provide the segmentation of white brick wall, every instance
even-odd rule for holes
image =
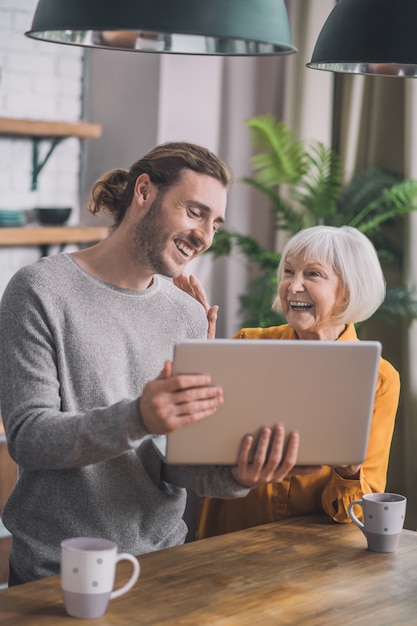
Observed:
[[[82,90],[83,48],[35,41],[24,36],[24,32],[29,29],[38,0],[0,0],[0,117],[22,118],[72,122],[80,120],[82,112]],[[11,139],[0,135],[0,208],[30,209],[37,205],[64,205],[73,207],[73,212],[69,223],[78,223],[79,209],[79,185],[80,141],[74,138],[65,139],[58,145],[39,176],[37,191],[31,192],[32,144],[30,139]],[[40,253],[36,248],[0,248],[0,296],[12,274],[20,267],[37,259]],[[49,141],[41,145],[41,158],[49,148]]]

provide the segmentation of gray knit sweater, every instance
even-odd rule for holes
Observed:
[[[69,255],[61,254],[45,258],[16,272],[5,291],[0,307],[0,402],[10,453],[19,466],[19,480],[3,510],[3,522],[12,534],[11,563],[17,575],[25,581],[59,573],[60,541],[69,536],[99,536],[114,540],[120,550],[137,555],[183,543],[187,529],[182,519],[186,498],[185,488],[193,489],[197,494],[221,497],[240,497],[249,492],[234,482],[229,467],[192,466],[169,466],[163,463],[139,414],[137,400],[146,382],[159,374],[166,359],[172,358],[174,343],[183,338],[206,337],[207,323],[203,307],[164,278],[156,275],[153,286],[142,292],[126,291],[101,282],[83,271]]]

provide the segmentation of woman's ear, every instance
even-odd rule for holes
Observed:
[[[342,300],[344,307],[344,309],[346,309],[350,302],[350,295],[349,290],[345,287]]]
[[[340,298],[338,303],[339,313],[344,313],[348,307],[348,306],[350,302],[350,295],[347,289],[348,288],[345,288]]]

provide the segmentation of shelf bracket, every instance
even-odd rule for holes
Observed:
[[[58,137],[51,139],[51,143],[49,149],[44,158],[40,161],[40,143],[46,138],[32,137],[32,181],[31,190],[33,191],[37,189],[38,177],[41,171],[49,159],[51,155],[56,147],[66,137]]]
[[[49,255],[51,246],[53,244],[41,244],[39,246],[40,254],[41,258]],[[62,242],[59,246],[59,252],[61,253],[64,251],[67,244]]]

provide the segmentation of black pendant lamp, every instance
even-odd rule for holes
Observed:
[[[311,60],[307,67],[315,69],[358,74],[405,77],[417,77],[417,0],[338,0],[319,34]]]
[[[284,0],[39,0],[30,30],[24,34],[29,37],[45,41],[91,47],[142,52],[207,55],[278,55],[296,52],[292,39]]]

